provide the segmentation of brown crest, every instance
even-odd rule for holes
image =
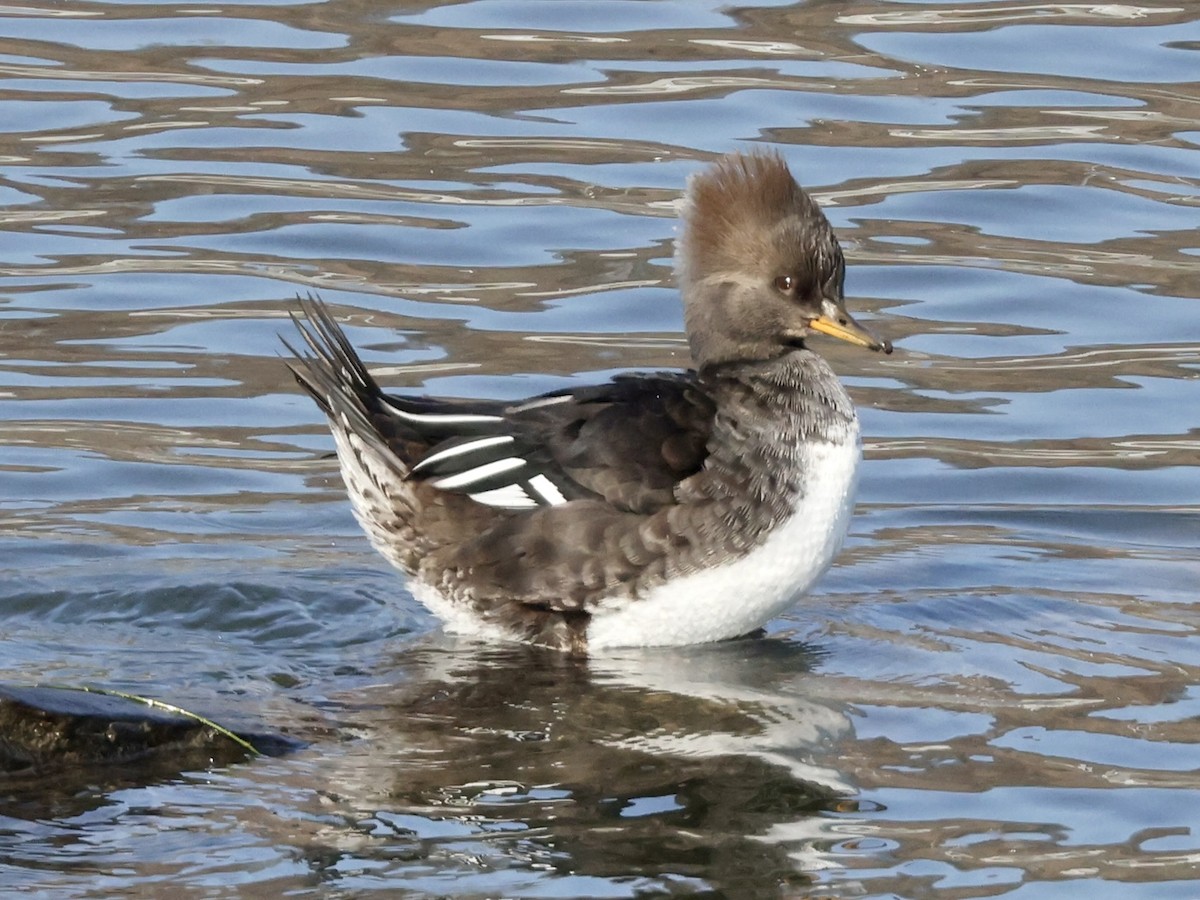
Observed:
[[[747,154],[730,154],[689,180],[679,257],[683,275],[695,278],[703,272],[742,267],[762,256],[764,237],[781,222],[797,217],[819,231],[829,227],[818,207],[794,179],[782,157],[774,151],[758,151]]]

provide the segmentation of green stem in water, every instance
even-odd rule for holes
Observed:
[[[264,755],[253,744],[221,725],[205,717],[175,705],[154,699],[116,690],[82,686],[56,685],[42,685],[59,689],[72,690],[119,698],[139,703],[151,708],[183,716],[193,720],[225,737],[252,755],[257,756]]]

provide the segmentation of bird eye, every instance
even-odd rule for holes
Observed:
[[[791,294],[795,287],[795,279],[790,275],[782,275],[775,278],[774,285],[776,289],[785,294]]]

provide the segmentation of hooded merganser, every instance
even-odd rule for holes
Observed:
[[[621,375],[602,385],[556,391],[521,402],[451,400],[388,394],[381,390],[321,300],[301,297],[297,326],[311,354],[295,351],[294,375],[329,418],[343,475],[357,519],[381,554],[411,577],[412,592],[455,631],[534,642],[575,653],[614,647],[707,643],[750,633],[787,608],[828,568],[847,531],[861,454],[859,425],[851,399],[826,362],[805,344],[816,331],[888,354],[892,348],[859,325],[844,309],[844,257],[827,220],[776,153],[729,154],[689,181],[676,262],[694,371]]]

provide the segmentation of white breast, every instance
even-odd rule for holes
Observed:
[[[861,453],[857,423],[847,429],[843,440],[806,445],[802,452],[806,483],[792,515],[775,528],[765,542],[740,559],[670,581],[637,600],[619,601],[596,611],[588,629],[588,648],[694,644],[746,635],[786,609],[826,571],[842,543],[850,521]]]

